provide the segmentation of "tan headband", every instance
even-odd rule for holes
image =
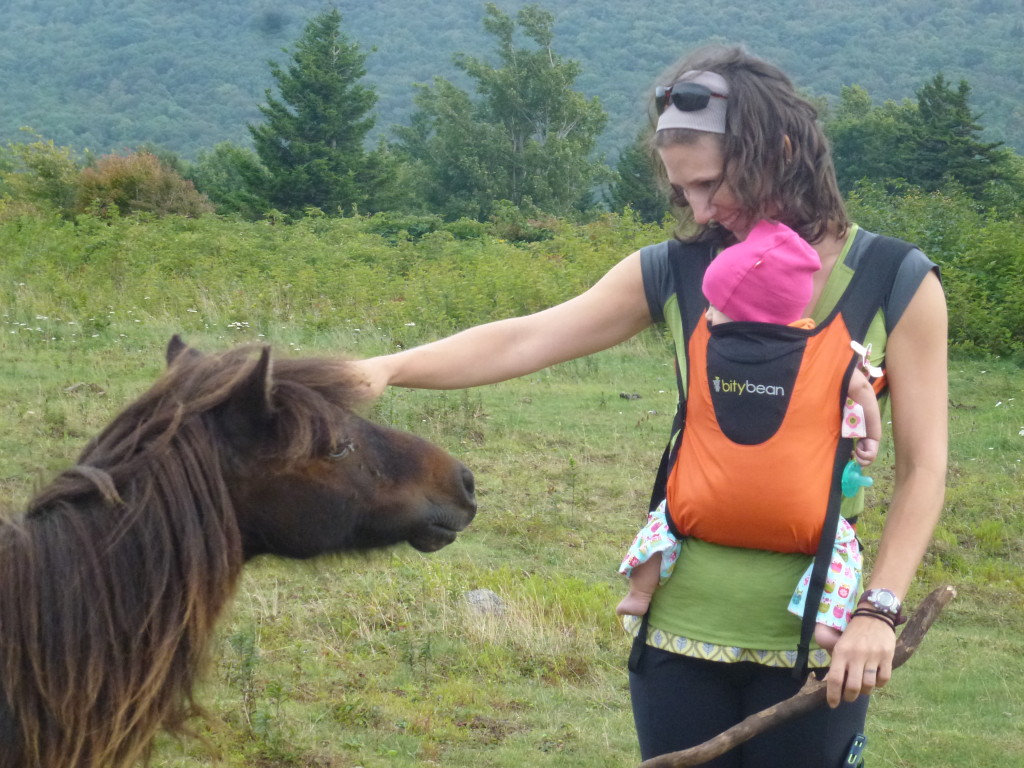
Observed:
[[[658,119],[657,131],[675,128],[691,129],[713,133],[724,134],[726,130],[727,97],[729,92],[728,82],[719,74],[708,71],[688,71],[681,76],[677,83],[693,82],[704,86],[720,96],[712,96],[704,109],[688,111],[680,110],[670,101]]]

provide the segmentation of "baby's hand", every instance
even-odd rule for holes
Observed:
[[[877,456],[879,448],[879,441],[871,438],[861,438],[857,440],[854,452],[854,459],[862,466],[866,466],[872,463]]]

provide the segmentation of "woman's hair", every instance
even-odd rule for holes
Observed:
[[[817,109],[797,92],[792,82],[780,69],[747,53],[742,47],[708,46],[691,53],[675,65],[659,85],[674,84],[687,71],[713,71],[724,77],[729,85],[725,133],[721,138],[724,158],[723,181],[729,185],[738,202],[754,221],[771,217],[789,226],[812,244],[820,240],[834,226],[843,234],[850,225],[836,180],[829,145],[817,120]],[[655,149],[694,142],[705,133],[689,129],[671,128],[653,133],[652,144]],[[696,227],[695,239],[727,239],[729,235],[715,226]],[[685,211],[683,221],[693,226],[692,217],[683,200],[672,201]]]

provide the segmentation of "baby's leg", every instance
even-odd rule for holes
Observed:
[[[837,643],[842,633],[840,630],[818,622],[815,626],[814,639],[817,644],[827,651],[831,652]]]
[[[661,562],[661,552],[654,554],[646,561],[634,567],[631,572],[629,579],[629,591],[616,608],[616,614],[621,615],[630,615],[643,616],[647,611],[654,592],[657,588],[660,580]]]

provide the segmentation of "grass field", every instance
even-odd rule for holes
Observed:
[[[374,406],[373,417],[438,442],[467,463],[478,476],[480,514],[454,545],[429,557],[403,547],[365,557],[334,558],[299,564],[267,559],[249,564],[233,608],[218,633],[214,662],[200,694],[212,717],[198,725],[207,742],[162,740],[153,763],[161,768],[211,765],[216,755],[224,766],[366,768],[436,765],[451,766],[623,768],[638,763],[624,670],[627,642],[612,613],[624,585],[614,572],[622,551],[643,519],[650,479],[674,408],[673,375],[662,340],[651,334],[608,352],[494,387],[449,393],[391,390]],[[945,582],[960,591],[911,662],[877,696],[869,715],[870,767],[979,768],[1024,764],[1024,469],[1024,416],[1020,367],[997,360],[955,360],[951,366],[951,452],[947,509],[910,601]],[[0,341],[0,497],[11,510],[20,508],[34,488],[71,461],[84,442],[153,379],[162,366],[162,348],[175,326],[166,320],[135,323],[130,315],[119,317],[98,333],[60,338],[10,318]],[[323,330],[286,322],[263,335],[283,353],[377,353],[385,343],[371,334]],[[868,550],[877,538],[892,478],[882,458],[862,531]],[[256,331],[240,326],[190,334],[189,341],[209,349],[257,339]],[[490,589],[504,601],[501,613],[477,613],[464,596],[475,589]]]
[[[196,724],[204,740],[161,740],[153,761],[158,768],[248,767],[373,768],[422,766],[626,768],[638,762],[624,669],[628,644],[612,613],[625,585],[615,572],[623,550],[643,520],[648,491],[674,409],[674,379],[666,343],[652,332],[610,351],[499,385],[462,392],[387,391],[371,412],[374,418],[432,439],[466,462],[477,475],[481,513],[454,545],[427,557],[405,546],[367,556],[294,563],[262,558],[248,565],[235,602],[216,636],[214,659],[200,694],[211,717]],[[437,231],[416,239],[401,231],[378,232],[373,221],[313,216],[288,227],[217,219],[118,220],[26,218],[0,223],[0,506],[12,514],[22,509],[31,493],[73,460],[85,442],[156,377],[171,333],[210,351],[245,342],[272,342],[279,354],[374,354],[424,341],[476,322],[534,310],[577,293],[632,248],[664,238],[667,232],[618,215],[585,226],[559,225],[552,240],[527,245]],[[951,363],[951,454],[946,510],[909,602],[914,603],[935,586],[953,583],[960,592],[913,659],[879,692],[869,714],[870,768],[982,768],[1024,765],[1024,422],[1021,361],[961,358]],[[869,551],[879,535],[892,476],[883,450],[860,531]],[[478,613],[465,595],[487,588],[502,600],[501,613]],[[961,322],[983,318],[972,303]]]

